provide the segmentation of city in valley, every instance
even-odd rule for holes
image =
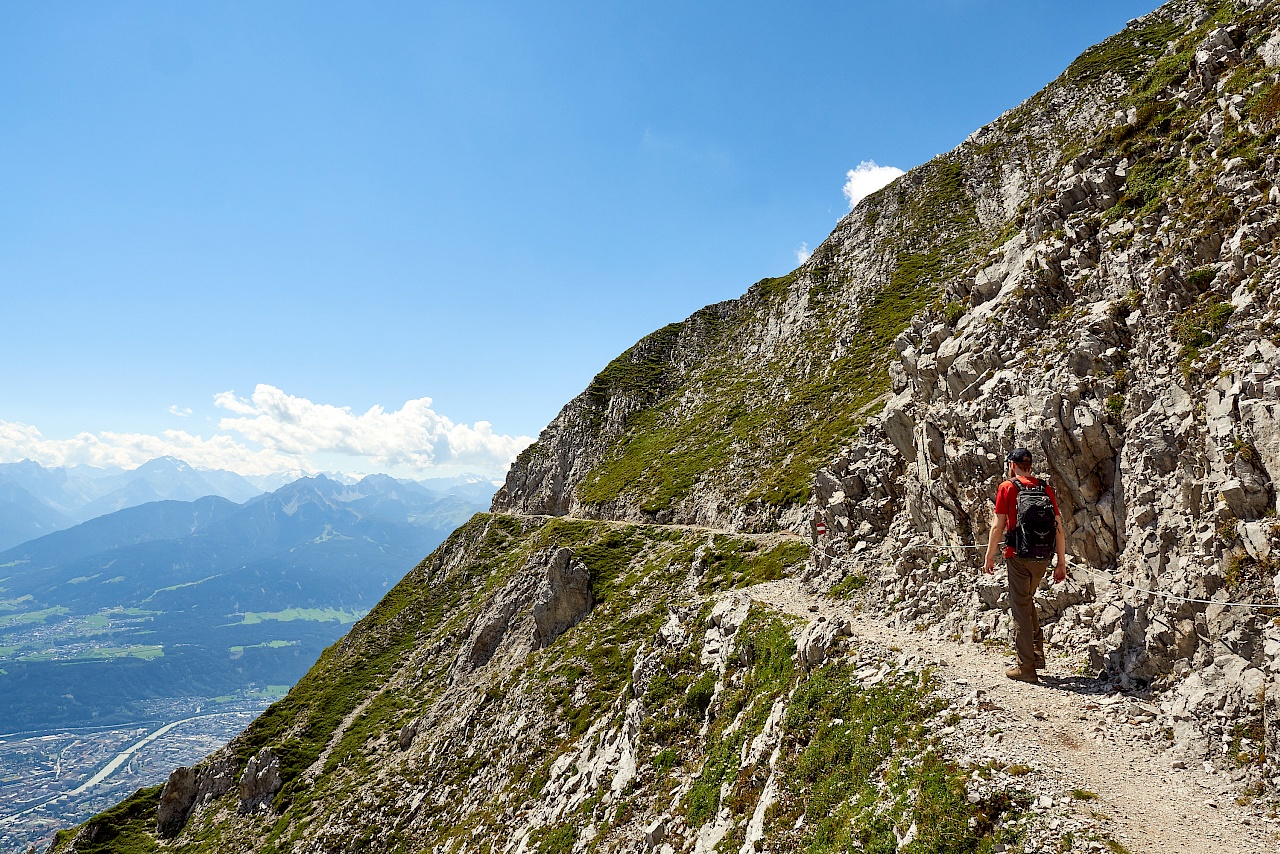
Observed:
[[[175,767],[194,763],[235,736],[266,707],[271,698],[257,697],[213,702],[206,699],[163,699],[151,703],[152,720],[106,727],[82,727],[0,735],[0,854],[11,854],[44,849],[58,829],[70,827],[111,806],[139,788],[163,782]]]

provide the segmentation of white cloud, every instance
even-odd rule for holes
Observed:
[[[214,404],[235,416],[220,419],[215,435],[206,438],[180,430],[167,430],[155,435],[139,433],[83,433],[68,439],[46,439],[34,425],[0,421],[0,462],[30,458],[47,466],[83,464],[132,468],[158,456],[173,455],[198,468],[220,468],[251,475],[297,470],[315,472],[332,466],[319,464],[318,459],[344,458],[353,469],[422,477],[438,467],[465,466],[489,475],[502,473],[518,453],[534,441],[531,437],[496,434],[490,423],[460,424],[432,410],[430,397],[411,400],[394,412],[377,405],[359,415],[346,407],[315,403],[261,383],[247,400],[229,391],[215,395]]]
[[[863,161],[855,168],[847,172],[843,192],[849,203],[849,209],[853,210],[862,199],[885,186],[904,173],[902,169],[892,166],[880,166],[872,160]]]
[[[268,449],[252,449],[226,435],[216,435],[208,439],[179,430],[167,430],[158,434],[102,432],[96,434],[84,432],[67,439],[47,439],[36,427],[22,423],[0,421],[0,461],[31,459],[46,466],[77,465],[81,464],[104,467],[134,468],[149,460],[166,455],[177,457],[198,468],[222,468],[246,474],[266,474],[299,466],[299,461]]]
[[[167,411],[171,414],[179,417],[186,418],[190,416],[193,411],[189,408],[182,408],[176,405],[171,405]]]
[[[472,425],[458,424],[431,409],[430,397],[407,401],[399,410],[389,411],[378,405],[359,415],[349,408],[317,403],[287,394],[274,386],[259,384],[249,399],[237,398],[231,391],[217,395],[215,404],[239,416],[220,419],[218,429],[241,436],[269,450],[300,457],[321,453],[330,453],[366,459],[377,467],[419,470],[442,464],[464,464],[492,471],[505,469],[516,455],[534,441],[531,437],[495,434],[489,422],[479,421]]]
[[[808,244],[803,242],[795,252],[798,263],[803,264],[812,256],[813,252],[807,245]]]

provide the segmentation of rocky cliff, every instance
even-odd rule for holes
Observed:
[[[1074,570],[1071,584],[1042,592],[1040,605],[1058,649],[1081,655],[1081,666],[1162,697],[1162,723],[1180,750],[1263,780],[1280,772],[1272,762],[1280,734],[1277,615],[1277,485],[1280,481],[1280,276],[1274,239],[1280,232],[1275,136],[1280,118],[1280,45],[1273,4],[1237,4],[1216,14],[1194,6],[1188,32],[1164,30],[1158,16],[1139,24],[1164,48],[1088,140],[1070,145],[1056,164],[1030,181],[1011,238],[984,255],[976,271],[948,282],[948,307],[918,314],[895,340],[891,400],[849,449],[817,474],[814,518],[829,529],[808,579],[815,590],[873,582],[860,594],[893,604],[901,621],[927,620],[938,634],[986,640],[1007,631],[1000,585],[973,578],[991,516],[991,499],[1010,446],[1030,446],[1059,493]],[[999,123],[973,136],[970,146],[998,141]],[[1105,44],[1072,67],[1102,60]]]
[[[1124,850],[1263,850],[1279,733],[1275,507],[1280,465],[1280,266],[1273,261],[1280,209],[1275,142],[1280,126],[1280,2],[1174,2],[1086,53],[1044,91],[860,204],[798,270],[649,335],[605,368],[515,463],[490,515],[478,516],[415,570],[283,699],[222,752],[60,837],[57,850],[304,851],[833,851]],[[1038,595],[1051,646],[1052,689],[987,682],[1008,627],[1000,584],[977,570],[1006,451],[1028,445],[1059,490],[1073,578]],[[1148,797],[1155,788],[1180,795],[1167,809]]]

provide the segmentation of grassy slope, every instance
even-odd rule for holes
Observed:
[[[1167,85],[1186,76],[1197,42],[1212,28],[1234,20],[1247,27],[1254,13],[1239,13],[1229,0],[1205,3],[1211,16],[1193,31],[1156,16],[1084,52],[1057,81],[1059,87],[1088,87],[1120,78],[1132,91],[1123,104],[1137,107],[1138,124],[1094,134],[1065,133],[1059,138],[1020,141],[1019,146],[966,145],[923,166],[863,203],[865,209],[852,215],[854,241],[870,241],[890,271],[886,282],[852,282],[838,230],[803,267],[785,277],[760,281],[727,313],[708,309],[654,334],[660,346],[632,348],[599,374],[587,392],[591,403],[603,409],[612,395],[628,396],[642,405],[577,490],[588,506],[627,501],[650,513],[673,507],[704,483],[719,489],[735,502],[791,505],[808,499],[814,471],[850,440],[888,389],[887,346],[915,315],[929,309],[939,321],[964,306],[941,304],[942,283],[984,266],[985,251],[1016,233],[1020,221],[980,224],[975,208],[976,194],[989,191],[1009,158],[1037,159],[1049,154],[1054,169],[1087,150],[1134,160],[1127,192],[1111,216],[1146,216],[1174,194],[1207,201],[1187,208],[1181,217],[1206,233],[1235,225],[1241,212],[1211,207],[1216,194],[1210,169],[1192,178],[1185,163],[1158,144],[1162,138],[1180,138],[1192,113],[1176,114],[1176,103],[1158,100]],[[761,340],[765,328],[799,300],[805,307],[800,333],[761,361],[746,359],[747,343]],[[1280,83],[1251,94],[1247,109],[1266,129],[1274,129],[1280,116]],[[1238,134],[1228,141],[1228,156],[1241,156],[1254,166],[1264,157],[1269,136]],[[996,127],[1014,135],[1048,99],[1045,92],[1001,118]],[[667,359],[682,334],[701,342],[695,358],[673,366]],[[1227,91],[1239,92],[1263,77],[1261,69],[1245,69],[1232,76]],[[1205,160],[1204,140],[1194,140],[1193,157]],[[893,220],[891,229],[874,227],[883,216]]]
[[[669,509],[705,482],[736,501],[784,506],[805,502],[810,492],[813,472],[850,441],[888,389],[889,344],[916,314],[938,299],[940,281],[964,268],[971,247],[986,238],[964,186],[964,166],[957,157],[947,155],[920,168],[912,185],[893,186],[868,203],[871,219],[881,207],[892,209],[899,225],[879,248],[891,264],[887,283],[853,282],[835,239],[825,242],[806,266],[782,278],[761,280],[727,313],[720,306],[701,311],[682,324],[668,326],[615,360],[594,379],[585,397],[603,411],[611,397],[619,394],[642,404],[577,491],[584,504],[630,501],[649,513]],[[748,356],[749,345],[764,338],[766,328],[798,301],[806,307],[797,335],[760,359]],[[696,343],[697,358],[675,367],[669,360],[681,336]]]
[[[282,816],[264,827],[247,818],[248,827],[229,828],[211,820],[193,826],[179,842],[179,850],[207,851],[265,836],[264,850],[286,851],[320,805],[343,801],[372,771],[385,737],[416,716],[430,717],[432,707],[445,688],[448,667],[457,652],[458,635],[491,594],[535,553],[567,545],[590,568],[596,605],[586,621],[548,649],[531,656],[527,672],[516,675],[517,687],[491,686],[493,701],[510,691],[548,706],[556,725],[522,750],[520,768],[511,765],[509,750],[485,755],[484,760],[498,759],[485,773],[504,780],[507,800],[537,793],[509,786],[511,778],[543,774],[552,759],[582,736],[590,724],[614,705],[629,679],[635,649],[661,625],[700,545],[706,567],[701,584],[708,591],[775,579],[807,557],[807,547],[795,540],[764,547],[751,540],[648,527],[563,519],[541,523],[485,513],[474,518],[402,581],[343,641],[331,647],[290,693],[261,716],[230,746],[241,765],[262,747],[271,747],[281,758],[285,786],[274,801]],[[156,790],[148,790],[134,799],[147,808],[116,809],[93,820],[105,838],[128,840],[128,850],[152,850]],[[376,696],[332,750],[319,781],[308,783],[302,772],[318,759],[345,717],[368,697]],[[462,753],[439,759],[449,781],[460,783],[486,770]],[[484,710],[489,721],[502,704],[494,702]]]

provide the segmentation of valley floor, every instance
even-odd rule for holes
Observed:
[[[851,605],[823,596],[805,595],[795,578],[748,587],[752,598],[808,620],[852,617],[853,639],[888,646],[929,665],[955,706],[964,710],[954,732],[943,734],[956,760],[976,766],[994,761],[1012,768],[1027,768],[1025,784],[1040,795],[1036,808],[1051,823],[1078,822],[1086,832],[1117,840],[1135,854],[1238,854],[1279,850],[1280,824],[1273,805],[1250,797],[1219,773],[1200,767],[1182,767],[1150,720],[1142,701],[1107,692],[1106,684],[1071,673],[1066,663],[1051,658],[1038,686],[1005,679],[1002,671],[1012,660],[1000,650],[934,639],[920,633],[893,627],[865,612],[851,614]]]
[[[115,727],[87,728],[0,736],[0,850],[0,854],[18,854],[34,846],[43,850],[59,827],[70,826],[112,805],[136,789],[162,781],[175,766],[191,764],[224,744],[266,707],[266,700],[245,700],[229,703],[215,712]]]

